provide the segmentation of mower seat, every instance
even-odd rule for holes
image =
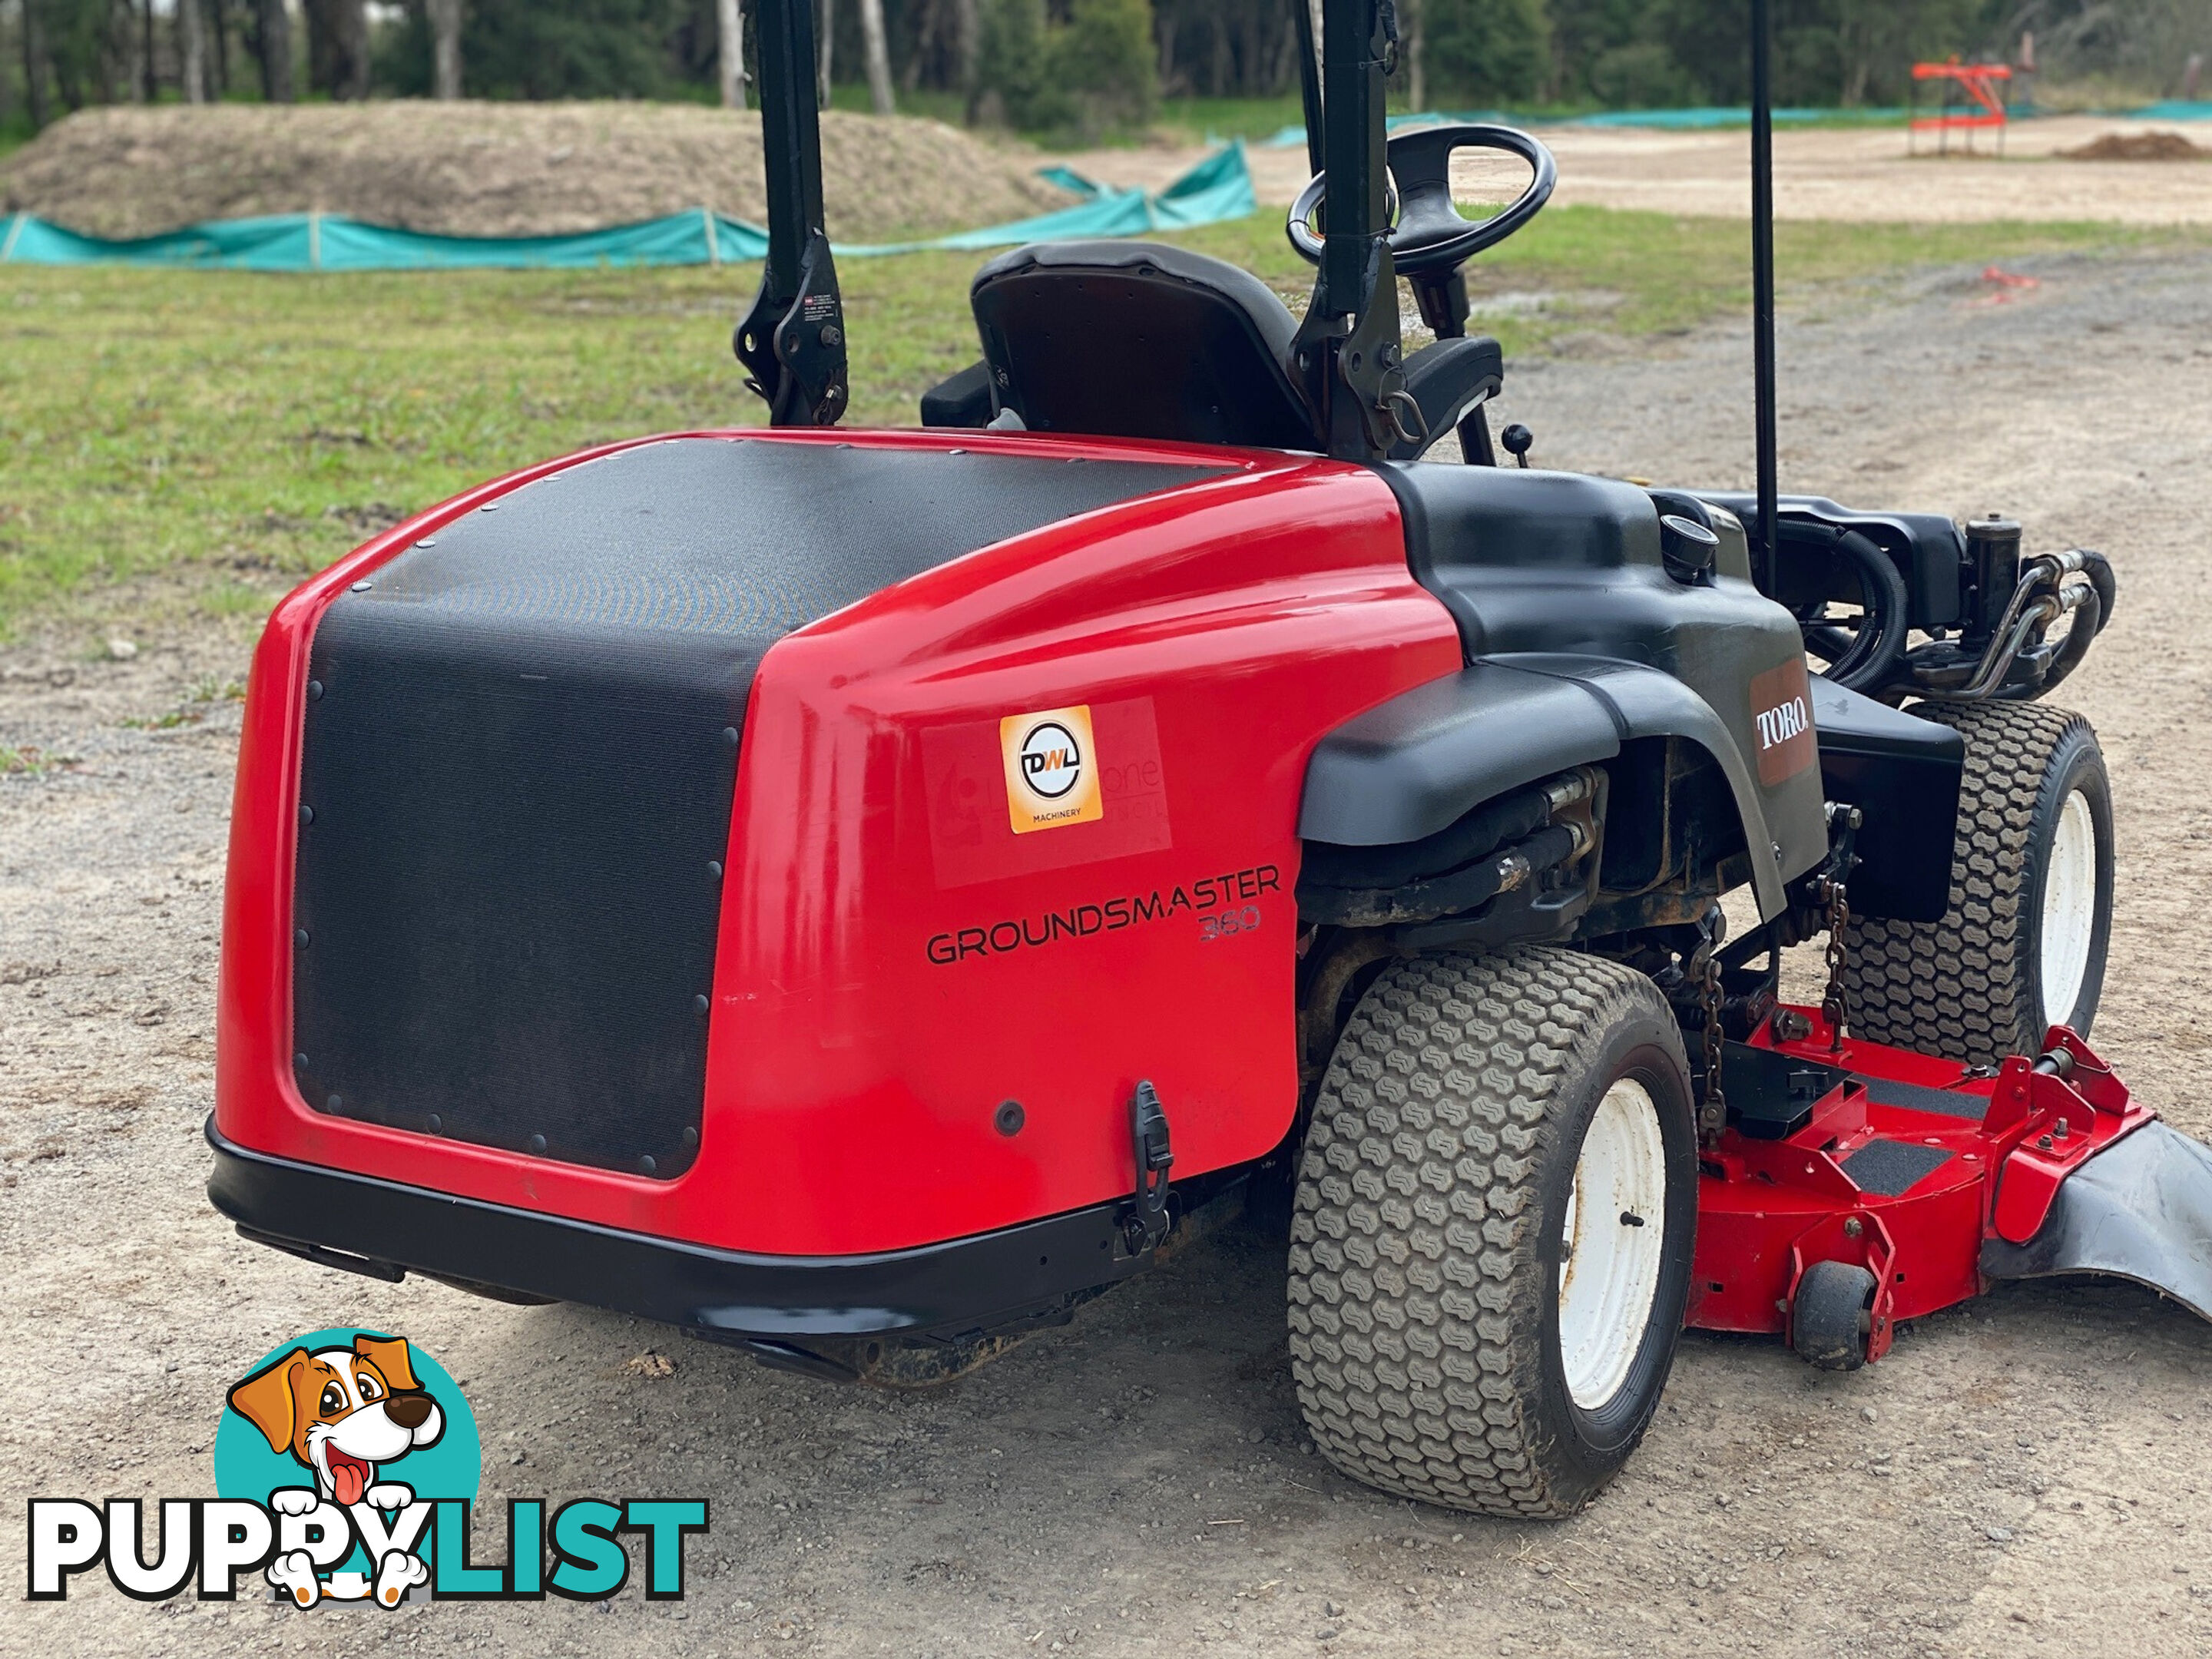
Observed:
[[[1176,247],[1120,240],[1030,245],[991,260],[975,277],[970,299],[997,402],[1032,430],[1301,450],[1321,449],[1323,437],[1291,372],[1289,356],[1297,324],[1281,300],[1259,279],[1227,263]]]
[[[1008,410],[1028,429],[1298,450],[1325,450],[1327,440],[1299,387],[1291,359],[1298,323],[1271,289],[1237,266],[1171,246],[1115,240],[1030,246],[997,258],[976,275],[971,300],[986,357],[923,394],[920,409],[924,427],[984,427]],[[1470,337],[1438,340],[1407,359],[1405,386],[1420,413],[1416,436],[1392,446],[1389,459],[1414,460],[1502,385],[1502,353],[1494,338]]]

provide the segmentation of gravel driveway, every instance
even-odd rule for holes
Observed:
[[[2146,227],[2212,223],[2212,168],[2197,161],[2079,161],[2058,155],[2113,134],[2182,133],[2201,148],[2212,144],[2212,128],[2203,123],[2150,123],[2110,117],[2067,116],[2014,122],[1996,155],[1984,134],[1977,155],[1911,155],[1902,127],[1783,129],[1774,133],[1775,209],[1780,219],[1884,223],[2023,221],[2095,221]],[[1667,131],[1567,126],[1538,130],[1560,165],[1554,202],[1741,219],[1749,216],[1748,130]],[[1066,158],[1077,172],[1125,187],[1161,188],[1204,156],[1204,146],[1099,149]],[[1310,177],[1304,148],[1259,145],[1247,149],[1256,194],[1262,204],[1288,207]],[[1510,199],[1527,182],[1526,167],[1464,150],[1454,160],[1453,179],[1461,200]]]
[[[1813,1373],[1773,1343],[1690,1335],[1656,1427],[1624,1477],[1581,1519],[1549,1528],[1474,1521],[1380,1497],[1338,1477],[1306,1449],[1287,1376],[1279,1247],[1232,1229],[949,1390],[909,1397],[817,1384],[633,1321],[574,1309],[515,1310],[417,1279],[389,1287],[240,1243],[202,1198],[222,857],[246,636],[214,631],[144,641],[131,661],[88,658],[80,641],[33,642],[0,653],[0,744],[75,758],[64,770],[0,778],[0,1342],[10,1361],[0,1454],[11,1561],[26,1497],[203,1493],[222,1389],[265,1347],[300,1330],[354,1322],[406,1333],[465,1381],[486,1439],[485,1495],[708,1495],[714,1511],[684,1603],[414,1607],[296,1615],[261,1601],[140,1606],[89,1580],[64,1605],[9,1603],[0,1652],[477,1649],[521,1655],[1321,1653],[2201,1654],[2212,1648],[2212,1329],[2124,1285],[2019,1286],[1911,1327],[1886,1362],[1855,1376]],[[2112,966],[2097,1043],[2185,1129],[2212,1133],[2212,1097],[2197,1083],[2208,1046],[2212,675],[2202,495],[2212,477],[2212,258],[2049,260],[2002,303],[1968,270],[1797,313],[1784,327],[1785,483],[1870,504],[2016,514],[2035,549],[2089,541],[2113,555],[2124,586],[2118,621],[2068,694],[2100,726],[2114,775],[2122,863]],[[1684,482],[1747,483],[1747,348],[1741,331],[1715,330],[1628,356],[1604,345],[1512,368],[1503,413],[1535,428],[1538,461]]]

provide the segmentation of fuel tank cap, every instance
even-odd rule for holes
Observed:
[[[1660,520],[1662,561],[1668,576],[1685,585],[1699,585],[1711,580],[1720,541],[1716,532],[1704,525],[1680,514],[1662,514]]]

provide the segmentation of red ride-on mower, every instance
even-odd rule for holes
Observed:
[[[2087,724],[2035,701],[2079,663],[2116,599],[2097,554],[2021,555],[2019,528],[1780,496],[1773,476],[1770,239],[1759,229],[1760,489],[1745,497],[1531,469],[1520,431],[1497,465],[1486,406],[1504,374],[1496,343],[1467,335],[1462,263],[1542,208],[1552,160],[1524,133],[1462,125],[1383,140],[1389,5],[1331,0],[1304,77],[1316,177],[1291,228],[1319,275],[1303,321],[1246,273],[1172,246],[1093,242],[1019,249],[975,278],[981,362],[923,398],[921,430],[843,434],[845,325],[821,211],[809,6],[763,0],[761,23],[772,249],[736,346],[775,424],[619,443],[488,483],[368,544],[278,607],[252,668],[228,876],[211,1198],[246,1237],[329,1265],[646,1315],[803,1371],[902,1384],[945,1379],[1073,1308],[1242,1204],[1288,1217],[1291,1360],[1317,1445],[1358,1479],[1449,1506],[1528,1516],[1570,1513],[1618,1469],[1650,1422],[1683,1326],[1778,1334],[1823,1367],[1880,1358],[1898,1323],[2015,1277],[2088,1271],[2134,1278],[2212,1316],[2212,1152],[2159,1125],[2086,1044],[2105,971],[2113,872],[2107,777]],[[1533,169],[1523,199],[1486,222],[1459,217],[1447,167],[1465,147],[1510,150]],[[1779,1000],[1783,949],[1825,933],[1829,978],[1818,1009]],[[1404,276],[1437,339],[1404,356],[1395,293]],[[1759,925],[1730,941],[1720,901],[1741,889]]]

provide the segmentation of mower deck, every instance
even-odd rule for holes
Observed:
[[[1877,1359],[1888,1349],[1897,1324],[1979,1295],[1994,1279],[2032,1276],[2018,1250],[2042,1232],[2063,1182],[2087,1160],[2154,1121],[2110,1070],[2070,1032],[2055,1032],[2068,1076],[2016,1057],[1996,1073],[1847,1036],[1838,1045],[1818,1010],[1798,1009],[1808,1032],[1797,1041],[1776,1042],[1770,1020],[1748,1044],[1729,1044],[1723,1067],[1730,1125],[1701,1161],[1698,1229],[1688,1324],[1710,1330],[1790,1334],[1799,1286],[1810,1263],[1834,1260],[1864,1267],[1876,1281],[1865,1354]]]

